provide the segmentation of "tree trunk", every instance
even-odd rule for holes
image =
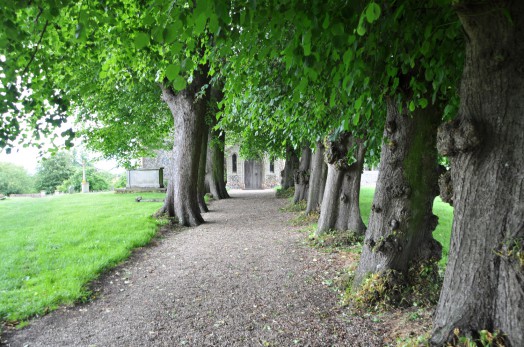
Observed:
[[[311,150],[308,146],[304,146],[302,151],[302,155],[300,159],[299,169],[294,173],[294,181],[295,185],[294,202],[295,204],[303,200],[307,200],[307,193],[308,195],[310,173],[311,155]]]
[[[174,118],[175,133],[174,138],[173,175],[173,199],[175,215],[180,224],[187,226],[196,226],[204,222],[200,213],[197,190],[198,182],[198,172],[205,113],[207,102],[206,98],[197,98],[197,94],[207,82],[207,77],[201,73],[196,72],[192,83],[184,90],[176,94],[170,87],[162,86],[162,97],[169,107]]]
[[[284,170],[281,173],[282,178],[281,185],[281,189],[287,189],[294,186],[294,173],[297,169],[299,165],[299,161],[295,150],[290,146],[286,146],[286,158]]]
[[[198,171],[198,177],[197,196],[199,207],[201,213],[210,212],[205,202],[206,187],[205,186],[206,166],[207,158],[208,136],[208,127],[204,121],[203,127],[201,145],[200,157]]]
[[[174,190],[172,180],[170,180],[167,187],[166,191],[166,195],[163,206],[154,214],[155,217],[159,217],[166,216],[170,218],[171,218],[175,217],[174,206]]]
[[[449,256],[443,287],[435,315],[433,335],[431,341],[433,345],[441,345],[453,339],[453,329],[458,328],[462,334],[476,336],[479,330],[484,329],[491,331],[499,330],[506,335],[506,345],[524,346],[524,97],[524,77],[522,64],[524,60],[524,1],[489,1],[483,6],[464,5],[457,9],[466,34],[466,54],[461,89],[461,102],[458,119],[439,128],[438,148],[441,154],[450,156],[453,191],[454,218]]]
[[[216,115],[214,112],[211,116],[211,123],[210,125],[207,152],[206,175],[206,184],[209,188],[209,192],[213,195],[213,198],[219,200],[229,198],[229,195],[226,189],[225,172],[224,173],[225,163],[225,133],[222,131],[213,129],[217,123]],[[222,91],[212,86],[211,95],[211,100],[212,106],[218,111],[217,104],[223,98]]]
[[[390,270],[400,273],[401,279],[406,276],[410,266],[428,261],[437,262],[441,257],[441,245],[431,236],[438,223],[438,218],[432,212],[433,201],[438,192],[438,179],[439,169],[436,148],[436,131],[441,118],[440,108],[429,104],[426,109],[418,109],[411,116],[406,112],[400,113],[397,103],[388,98],[387,103],[387,116],[380,162],[380,170],[369,223],[360,261],[353,283],[353,288],[357,289],[368,275],[377,273],[381,275]]]
[[[229,195],[226,189],[225,172],[224,173],[225,161],[224,153],[225,149],[225,135],[211,129],[209,133],[208,154],[206,180],[210,192],[216,200],[229,198]]]
[[[321,205],[325,187],[326,183],[327,173],[327,165],[324,160],[324,145],[319,141],[316,146],[316,150],[313,156],[311,166],[311,174],[309,182],[309,188],[307,202],[306,214],[319,210]]]
[[[362,141],[356,139],[348,133],[342,133],[337,141],[326,143],[326,153],[325,157],[328,167],[327,178],[316,236],[318,236],[327,231],[332,230],[344,231],[349,230],[363,235],[366,229],[361,217],[359,202],[361,173],[363,169],[365,150]],[[357,160],[349,166],[347,162],[348,158],[347,153],[351,150],[355,150],[354,156]]]

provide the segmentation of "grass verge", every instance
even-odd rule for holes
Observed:
[[[134,195],[105,193],[94,193],[54,196],[38,199],[25,198],[9,199],[0,202],[1,239],[0,252],[3,258],[0,264],[0,320],[12,323],[21,322],[33,316],[45,314],[61,305],[87,300],[90,294],[87,289],[87,284],[105,270],[114,266],[129,256],[132,249],[146,245],[157,232],[157,221],[150,217],[163,204],[159,202],[151,203],[146,202],[136,203]],[[140,193],[144,199],[162,198],[165,194],[155,193]]]

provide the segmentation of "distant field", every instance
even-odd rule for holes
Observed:
[[[37,199],[27,198],[17,198],[0,201],[0,253],[2,257],[0,264],[0,320],[15,322],[25,320],[32,316],[44,313],[62,304],[69,304],[87,297],[86,284],[96,278],[103,270],[115,265],[127,257],[132,249],[147,244],[154,235],[157,229],[156,221],[150,217],[161,205],[161,203],[135,202],[136,194],[91,193],[55,196]],[[163,198],[164,194],[152,193],[139,193],[144,198]]]
[[[453,215],[453,209],[448,203],[443,203],[439,197],[437,197],[434,202],[433,209],[433,213],[439,217],[439,223],[436,229],[433,233],[434,238],[442,244],[443,248],[443,256],[440,262],[441,267],[445,267],[448,255]],[[368,224],[369,216],[373,199],[375,188],[366,187],[361,189],[360,202],[361,212],[363,220],[366,225]]]

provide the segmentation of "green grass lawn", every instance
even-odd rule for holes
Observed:
[[[104,270],[115,265],[127,257],[132,249],[147,244],[155,234],[157,229],[157,222],[150,216],[160,207],[162,203],[135,202],[136,194],[93,193],[55,196],[38,199],[19,198],[0,201],[0,253],[2,257],[0,264],[0,320],[15,322],[25,320],[32,316],[42,314],[62,304],[69,304],[89,297],[86,286]],[[163,198],[164,194],[154,193],[139,193],[144,198]]]
[[[447,261],[453,216],[453,209],[448,203],[443,203],[439,197],[437,197],[434,202],[433,209],[433,213],[439,217],[439,223],[436,229],[433,233],[434,238],[442,244],[443,248],[442,260],[440,262],[440,267],[445,267]],[[360,205],[362,218],[366,225],[368,222],[375,188],[369,187],[361,188],[360,201]]]

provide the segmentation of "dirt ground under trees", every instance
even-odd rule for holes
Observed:
[[[212,202],[209,213],[204,214],[207,223],[195,228],[183,228],[164,233],[150,246],[136,252],[129,260],[100,278],[94,285],[95,298],[89,303],[60,309],[44,317],[33,320],[29,326],[21,330],[7,332],[1,341],[8,346],[296,346],[382,346],[385,333],[385,326],[352,313],[339,305],[340,297],[334,290],[322,283],[336,275],[336,254],[323,253],[304,245],[305,234],[297,232],[288,222],[290,215],[279,210],[287,201],[274,199],[274,190],[260,191],[234,191],[231,199]]]

